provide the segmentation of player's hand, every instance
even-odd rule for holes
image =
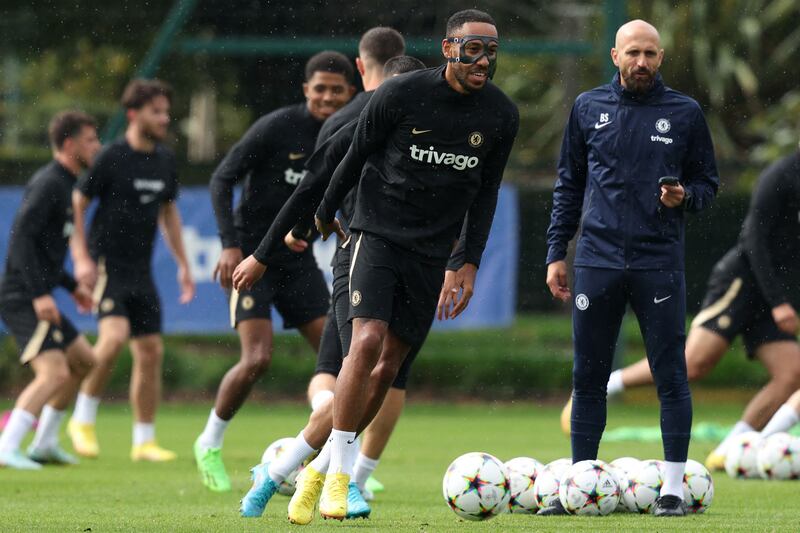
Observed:
[[[470,263],[465,263],[459,270],[455,271],[448,270],[445,274],[445,278],[440,295],[437,307],[437,315],[439,320],[454,319],[466,309],[471,298],[474,293],[474,285],[477,272],[477,266]]]
[[[238,291],[250,290],[255,283],[263,276],[267,268],[267,266],[257,260],[254,256],[250,255],[237,266],[233,274],[233,288]]]
[[[180,288],[180,293],[179,302],[182,304],[187,304],[195,297],[196,288],[188,266],[179,266],[177,278]]]
[[[93,303],[92,293],[85,285],[79,284],[73,292],[72,297],[76,304],[78,311],[83,314],[89,313],[92,309]]]
[[[78,283],[83,285],[90,290],[94,289],[97,279],[97,268],[95,262],[88,256],[84,258],[76,260],[74,267],[75,278]]]
[[[292,252],[299,253],[305,251],[308,247],[308,242],[302,239],[296,238],[291,231],[285,235],[284,241],[286,245]]]
[[[800,328],[800,321],[798,320],[798,316],[792,305],[788,303],[784,303],[773,308],[772,313],[773,319],[780,330],[791,335],[797,335],[798,331]]]
[[[220,284],[223,289],[230,289],[232,285],[231,281],[233,272],[236,267],[243,259],[241,248],[235,247],[223,249],[217,264],[212,275],[212,279],[216,280],[218,274]]]
[[[550,290],[553,297],[565,302],[571,298],[571,293],[568,285],[567,272],[567,266],[564,260],[551,262],[547,268],[546,283]]]
[[[52,324],[60,325],[61,319],[60,314],[56,305],[55,301],[51,295],[47,294],[39,297],[34,298],[32,302],[37,319],[41,321],[45,321]]]
[[[669,208],[674,208],[680,206],[684,200],[685,190],[681,184],[673,186],[669,185],[661,185],[661,195],[660,200],[662,204]]]
[[[320,234],[323,241],[326,241],[331,234],[336,233],[342,241],[346,240],[346,236],[338,219],[334,218],[332,222],[328,223],[323,223],[319,218],[315,216],[315,225]]]

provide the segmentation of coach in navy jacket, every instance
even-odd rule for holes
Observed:
[[[548,235],[547,282],[554,296],[565,301],[572,297],[568,285],[565,258],[568,243],[580,226],[575,263],[573,322],[575,351],[573,404],[571,417],[573,461],[595,459],[606,418],[606,388],[621,320],[628,302],[638,317],[661,402],[661,423],[667,469],[657,514],[683,514],[682,480],[691,426],[691,403],[684,357],[685,331],[684,214],[708,208],[718,189],[718,177],[710,133],[698,103],[689,97],[665,86],[658,71],[663,57],[657,30],[645,21],[633,21],[619,28],[612,58],[620,70],[610,83],[580,95],[574,104],[563,139]]]

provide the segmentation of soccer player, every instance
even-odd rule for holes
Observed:
[[[66,111],[55,116],[50,123],[49,136],[54,154],[53,161],[37,171],[27,185],[23,200],[13,223],[5,273],[0,282],[0,315],[15,338],[21,354],[20,362],[31,367],[35,378],[21,393],[0,439],[0,465],[12,468],[32,470],[41,468],[40,463],[75,464],[77,460],[61,448],[58,441],[58,432],[66,407],[74,398],[81,380],[89,371],[93,362],[91,346],[59,310],[51,293],[58,285],[71,292],[80,311],[87,312],[91,309],[91,294],[88,288],[77,283],[63,268],[69,238],[73,230],[71,197],[73,187],[79,174],[91,164],[100,147],[94,119],[82,112]],[[19,451],[20,444],[41,411],[41,418],[27,457]]]
[[[610,56],[619,70],[610,83],[579,95],[573,107],[564,134],[548,234],[547,283],[554,297],[564,301],[571,299],[565,259],[567,246],[580,224],[574,275],[573,337],[575,344],[571,437],[573,462],[596,458],[606,419],[606,386],[625,305],[630,303],[638,319],[661,403],[661,423],[666,465],[665,480],[653,512],[657,516],[685,516],[686,506],[682,499],[682,483],[690,436],[692,409],[684,356],[685,332],[684,213],[700,211],[711,204],[719,184],[711,137],[699,105],[692,99],[665,86],[658,71],[664,55],[656,27],[637,19],[620,27]],[[565,514],[559,502],[554,507],[543,509],[540,514]]]
[[[260,118],[228,153],[212,176],[210,188],[223,248],[215,273],[219,275],[221,287],[230,292],[231,325],[237,330],[241,344],[240,361],[227,372],[220,384],[215,403],[204,430],[194,443],[194,454],[203,483],[212,491],[229,491],[231,487],[221,456],[224,433],[230,421],[248,396],[253,385],[267,369],[271,359],[272,337],[271,307],[275,306],[284,318],[284,328],[297,328],[314,349],[318,349],[329,301],[329,293],[310,246],[298,254],[285,248],[274,258],[270,272],[249,290],[231,292],[231,275],[243,257],[254,251],[277,213],[306,174],[303,161],[312,153],[319,130],[324,121],[349,101],[355,90],[352,84],[353,70],[350,61],[340,53],[325,51],[312,56],[305,66],[304,102],[280,108]],[[234,214],[232,207],[233,186],[244,179],[242,199]]]
[[[79,182],[73,197],[75,228],[72,251],[78,280],[93,287],[94,304],[98,319],[98,338],[95,347],[96,365],[84,381],[68,428],[75,450],[85,457],[97,457],[99,449],[95,431],[96,416],[100,398],[123,346],[129,339],[133,360],[130,388],[130,398],[134,414],[133,443],[130,456],[133,461],[168,461],[176,458],[174,453],[158,446],[155,434],[155,416],[161,392],[161,365],[163,354],[160,301],[151,273],[151,260],[158,224],[177,263],[181,304],[187,304],[193,297],[195,290],[181,236],[181,219],[175,200],[179,191],[174,154],[162,143],[166,137],[170,120],[171,88],[162,81],[137,79],[128,84],[121,99],[129,123],[124,136],[105,147],[87,174]],[[88,242],[84,230],[85,213],[92,199],[98,199],[97,211],[92,221]]]
[[[254,485],[242,501],[241,513],[245,517],[259,516],[281,482],[315,450],[323,445],[332,427],[332,389],[341,367],[343,355],[349,350],[352,329],[347,317],[349,309],[348,279],[350,260],[350,248],[345,240],[337,249],[333,262],[334,276],[334,291],[325,332],[333,331],[332,335],[323,337],[318,360],[316,379],[323,375],[330,383],[328,394],[315,408],[308,425],[298,435],[293,444],[276,461],[253,468]],[[370,98],[362,98],[362,103],[352,102],[335,115],[331,120],[343,114],[350,114],[354,119],[342,127],[312,155],[308,164],[309,175],[298,188],[281,211],[260,245],[253,255],[241,263],[234,273],[234,285],[248,287],[263,274],[273,250],[283,245],[281,237],[296,222],[304,228],[302,221],[306,215],[313,219],[313,213],[321,198],[337,165],[345,155],[353,137],[359,112]],[[356,462],[354,480],[348,487],[348,518],[367,517],[371,511],[363,496],[366,481],[379,459],[404,406],[406,384],[411,364],[418,351],[418,346],[409,355],[392,383],[392,387],[375,421],[365,432],[364,442]],[[383,78],[369,77],[380,81],[402,73],[425,68],[419,60],[406,56],[398,56],[388,60],[382,70]],[[294,523],[307,524],[312,518],[314,500],[310,508],[299,500],[290,502],[289,517]],[[377,28],[367,32],[361,44],[378,35],[377,29],[390,39],[400,35],[387,28]],[[348,221],[352,215],[352,202],[346,202],[342,209],[343,218]],[[363,59],[369,47],[362,46],[360,54]],[[375,88],[367,82],[364,87],[371,93]]]
[[[356,436],[370,422],[382,404],[386,391],[412,346],[421,345],[431,325],[437,306],[446,266],[466,215],[468,219],[462,253],[466,278],[472,286],[492,222],[501,179],[519,125],[517,108],[489,79],[497,62],[498,40],[496,25],[490,15],[476,10],[464,10],[449,18],[442,50],[448,61],[447,66],[414,72],[383,82],[361,114],[351,147],[333,177],[316,214],[318,228],[324,238],[340,227],[334,216],[345,195],[357,182],[358,188],[351,228],[350,317],[353,322],[352,343],[336,383],[328,466],[320,501],[320,515],[342,520],[347,514],[348,486],[352,473]]]
[[[686,361],[689,380],[700,379],[709,373],[722,358],[737,335],[741,334],[749,357],[758,359],[769,372],[771,379],[752,399],[735,427],[707,458],[706,465],[710,470],[723,470],[726,450],[732,438],[739,434],[764,428],[770,418],[800,385],[800,348],[796,337],[800,324],[793,302],[797,304],[796,267],[800,258],[800,221],[797,214],[800,209],[798,178],[800,174],[800,150],[780,160],[764,171],[753,192],[750,206],[737,243],[716,265],[711,274],[701,310],[693,321],[686,345]],[[644,385],[653,381],[647,360],[643,360],[611,373],[608,385],[608,394],[617,394],[626,388]]]

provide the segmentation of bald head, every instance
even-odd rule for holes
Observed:
[[[621,85],[626,89],[633,92],[642,93],[646,92],[652,87],[663,59],[664,52],[661,47],[659,34],[656,28],[643,20],[632,20],[619,28],[616,35],[615,46],[611,51],[611,56],[614,63],[619,69]]]
[[[660,49],[660,36],[657,29],[651,23],[638,19],[629,22],[621,26],[616,33],[615,44],[616,49],[624,48],[631,40],[644,41],[651,41],[656,47]]]

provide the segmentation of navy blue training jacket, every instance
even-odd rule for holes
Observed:
[[[610,83],[581,94],[573,106],[563,139],[554,191],[550,226],[547,233],[548,251],[546,264],[565,258],[568,243],[581,225],[574,265],[580,267],[649,270],[684,270],[684,212],[699,212],[710,205],[717,191],[719,182],[713,147],[708,127],[698,103],[689,97],[665,86],[659,74],[651,90],[644,94],[632,93],[621,87],[618,72]],[[661,176],[677,176],[688,194],[683,205],[669,209],[661,203],[658,181]]]

